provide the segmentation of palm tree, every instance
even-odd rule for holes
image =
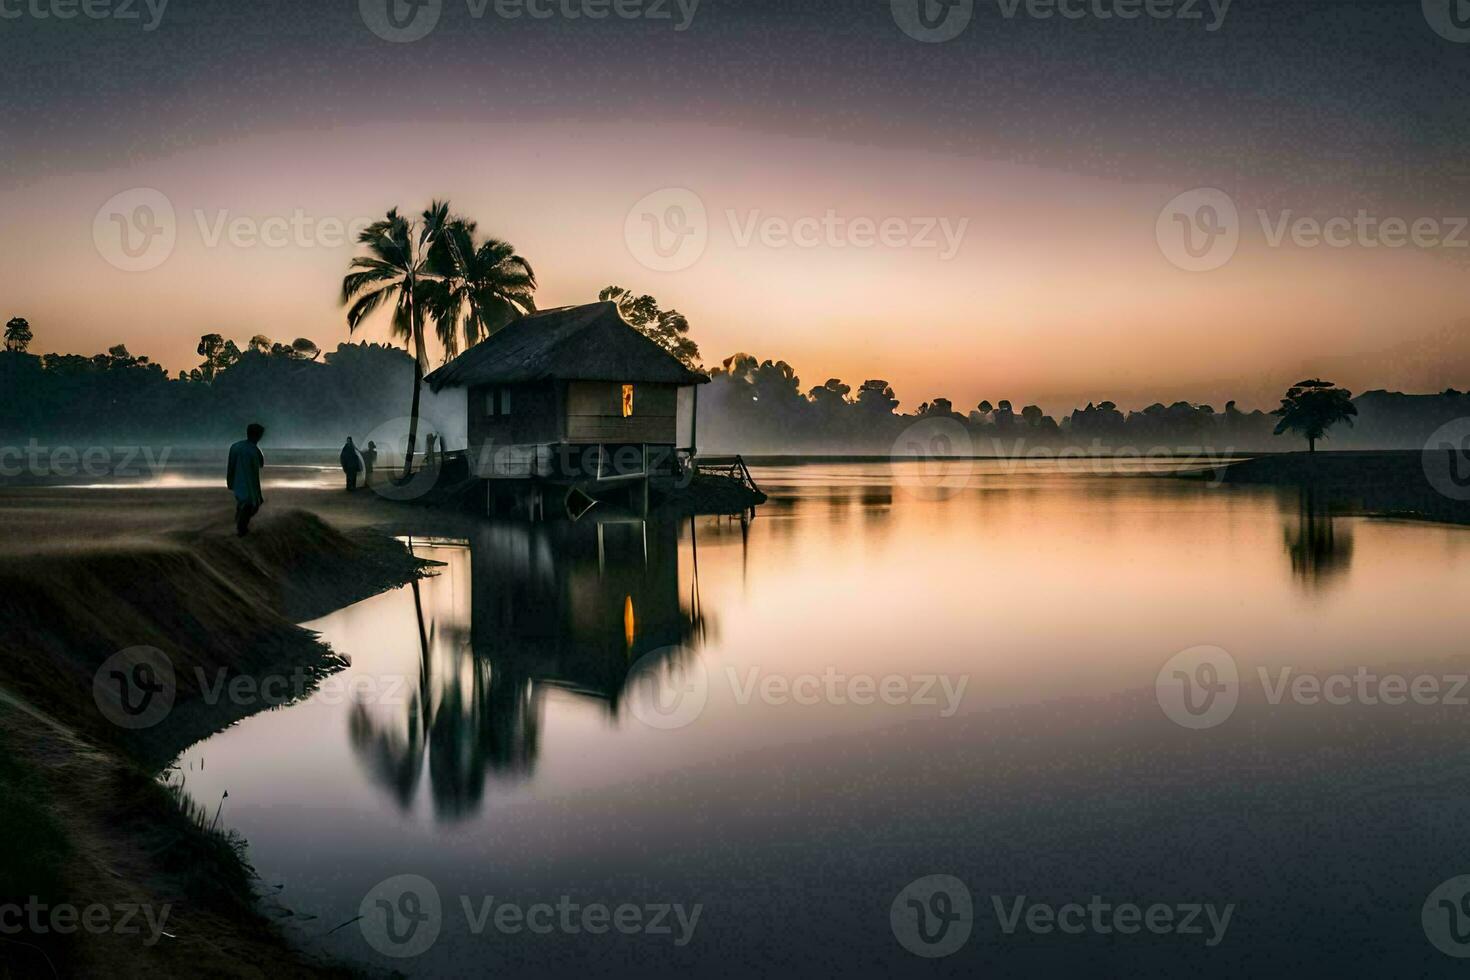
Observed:
[[[14,317],[6,323],[4,331],[4,342],[6,351],[24,353],[33,339],[33,335],[27,320],[21,317]]]
[[[1315,452],[1315,441],[1325,437],[1327,429],[1339,422],[1344,422],[1351,427],[1358,412],[1351,400],[1351,392],[1322,379],[1308,379],[1293,385],[1282,400],[1281,406],[1270,414],[1282,417],[1274,431],[1277,436],[1291,429],[1309,440],[1309,452]]]
[[[443,345],[445,361],[459,352],[461,336],[465,347],[472,346],[527,313],[535,312],[534,293],[538,282],[528,261],[516,254],[512,244],[492,238],[476,244],[477,223],[456,217],[449,220],[428,251],[428,266],[433,280],[426,286],[427,308],[435,322],[437,336]]]
[[[429,268],[429,257],[448,220],[448,203],[436,201],[423,213],[421,223],[412,222],[393,207],[384,218],[363,229],[357,241],[368,249],[369,255],[355,257],[342,283],[341,301],[349,307],[346,317],[350,333],[359,327],[370,315],[391,301],[393,333],[412,347],[415,365],[407,448],[405,452],[403,478],[412,475],[412,461],[416,445],[422,381],[428,362],[423,327],[424,308],[434,274]]]

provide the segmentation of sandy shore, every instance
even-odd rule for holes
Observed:
[[[59,549],[154,543],[171,534],[233,534],[233,500],[228,490],[221,488],[159,488],[150,486],[102,488],[48,487],[0,487],[0,558]],[[349,494],[342,490],[265,486],[266,502],[258,520],[263,525],[289,510],[307,510],[343,532],[364,528],[403,529],[432,526],[443,515],[388,501],[367,490]]]

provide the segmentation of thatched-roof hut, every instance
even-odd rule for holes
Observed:
[[[591,495],[610,487],[637,483],[646,507],[648,481],[676,475],[680,452],[693,453],[697,409],[696,386],[709,381],[624,322],[611,302],[543,311],[517,320],[426,377],[434,392],[453,387],[467,388],[467,430],[470,474],[486,481],[528,481],[534,497],[537,486],[551,482]]]

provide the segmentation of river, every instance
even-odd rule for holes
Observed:
[[[973,462],[936,475],[882,462],[769,466],[754,474],[772,499],[751,522],[719,517],[672,523],[585,519],[573,527],[483,522],[466,538],[411,538],[416,553],[442,563],[435,576],[306,623],[352,664],[301,702],[256,714],[184,752],[171,778],[249,845],[249,857],[297,941],[331,956],[420,976],[750,975],[1034,975],[1064,969],[1111,975],[1232,975],[1330,969],[1361,975],[1424,975],[1453,964],[1433,947],[1461,913],[1431,897],[1442,882],[1470,871],[1466,689],[1470,529],[1330,514],[1292,491],[1216,487],[1107,464]]]

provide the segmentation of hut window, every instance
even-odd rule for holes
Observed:
[[[486,397],[486,414],[490,416],[511,414],[510,392],[508,388],[500,387],[492,387],[487,390]]]
[[[633,415],[633,406],[634,386],[631,384],[623,384],[621,397],[622,415],[625,419]]]

